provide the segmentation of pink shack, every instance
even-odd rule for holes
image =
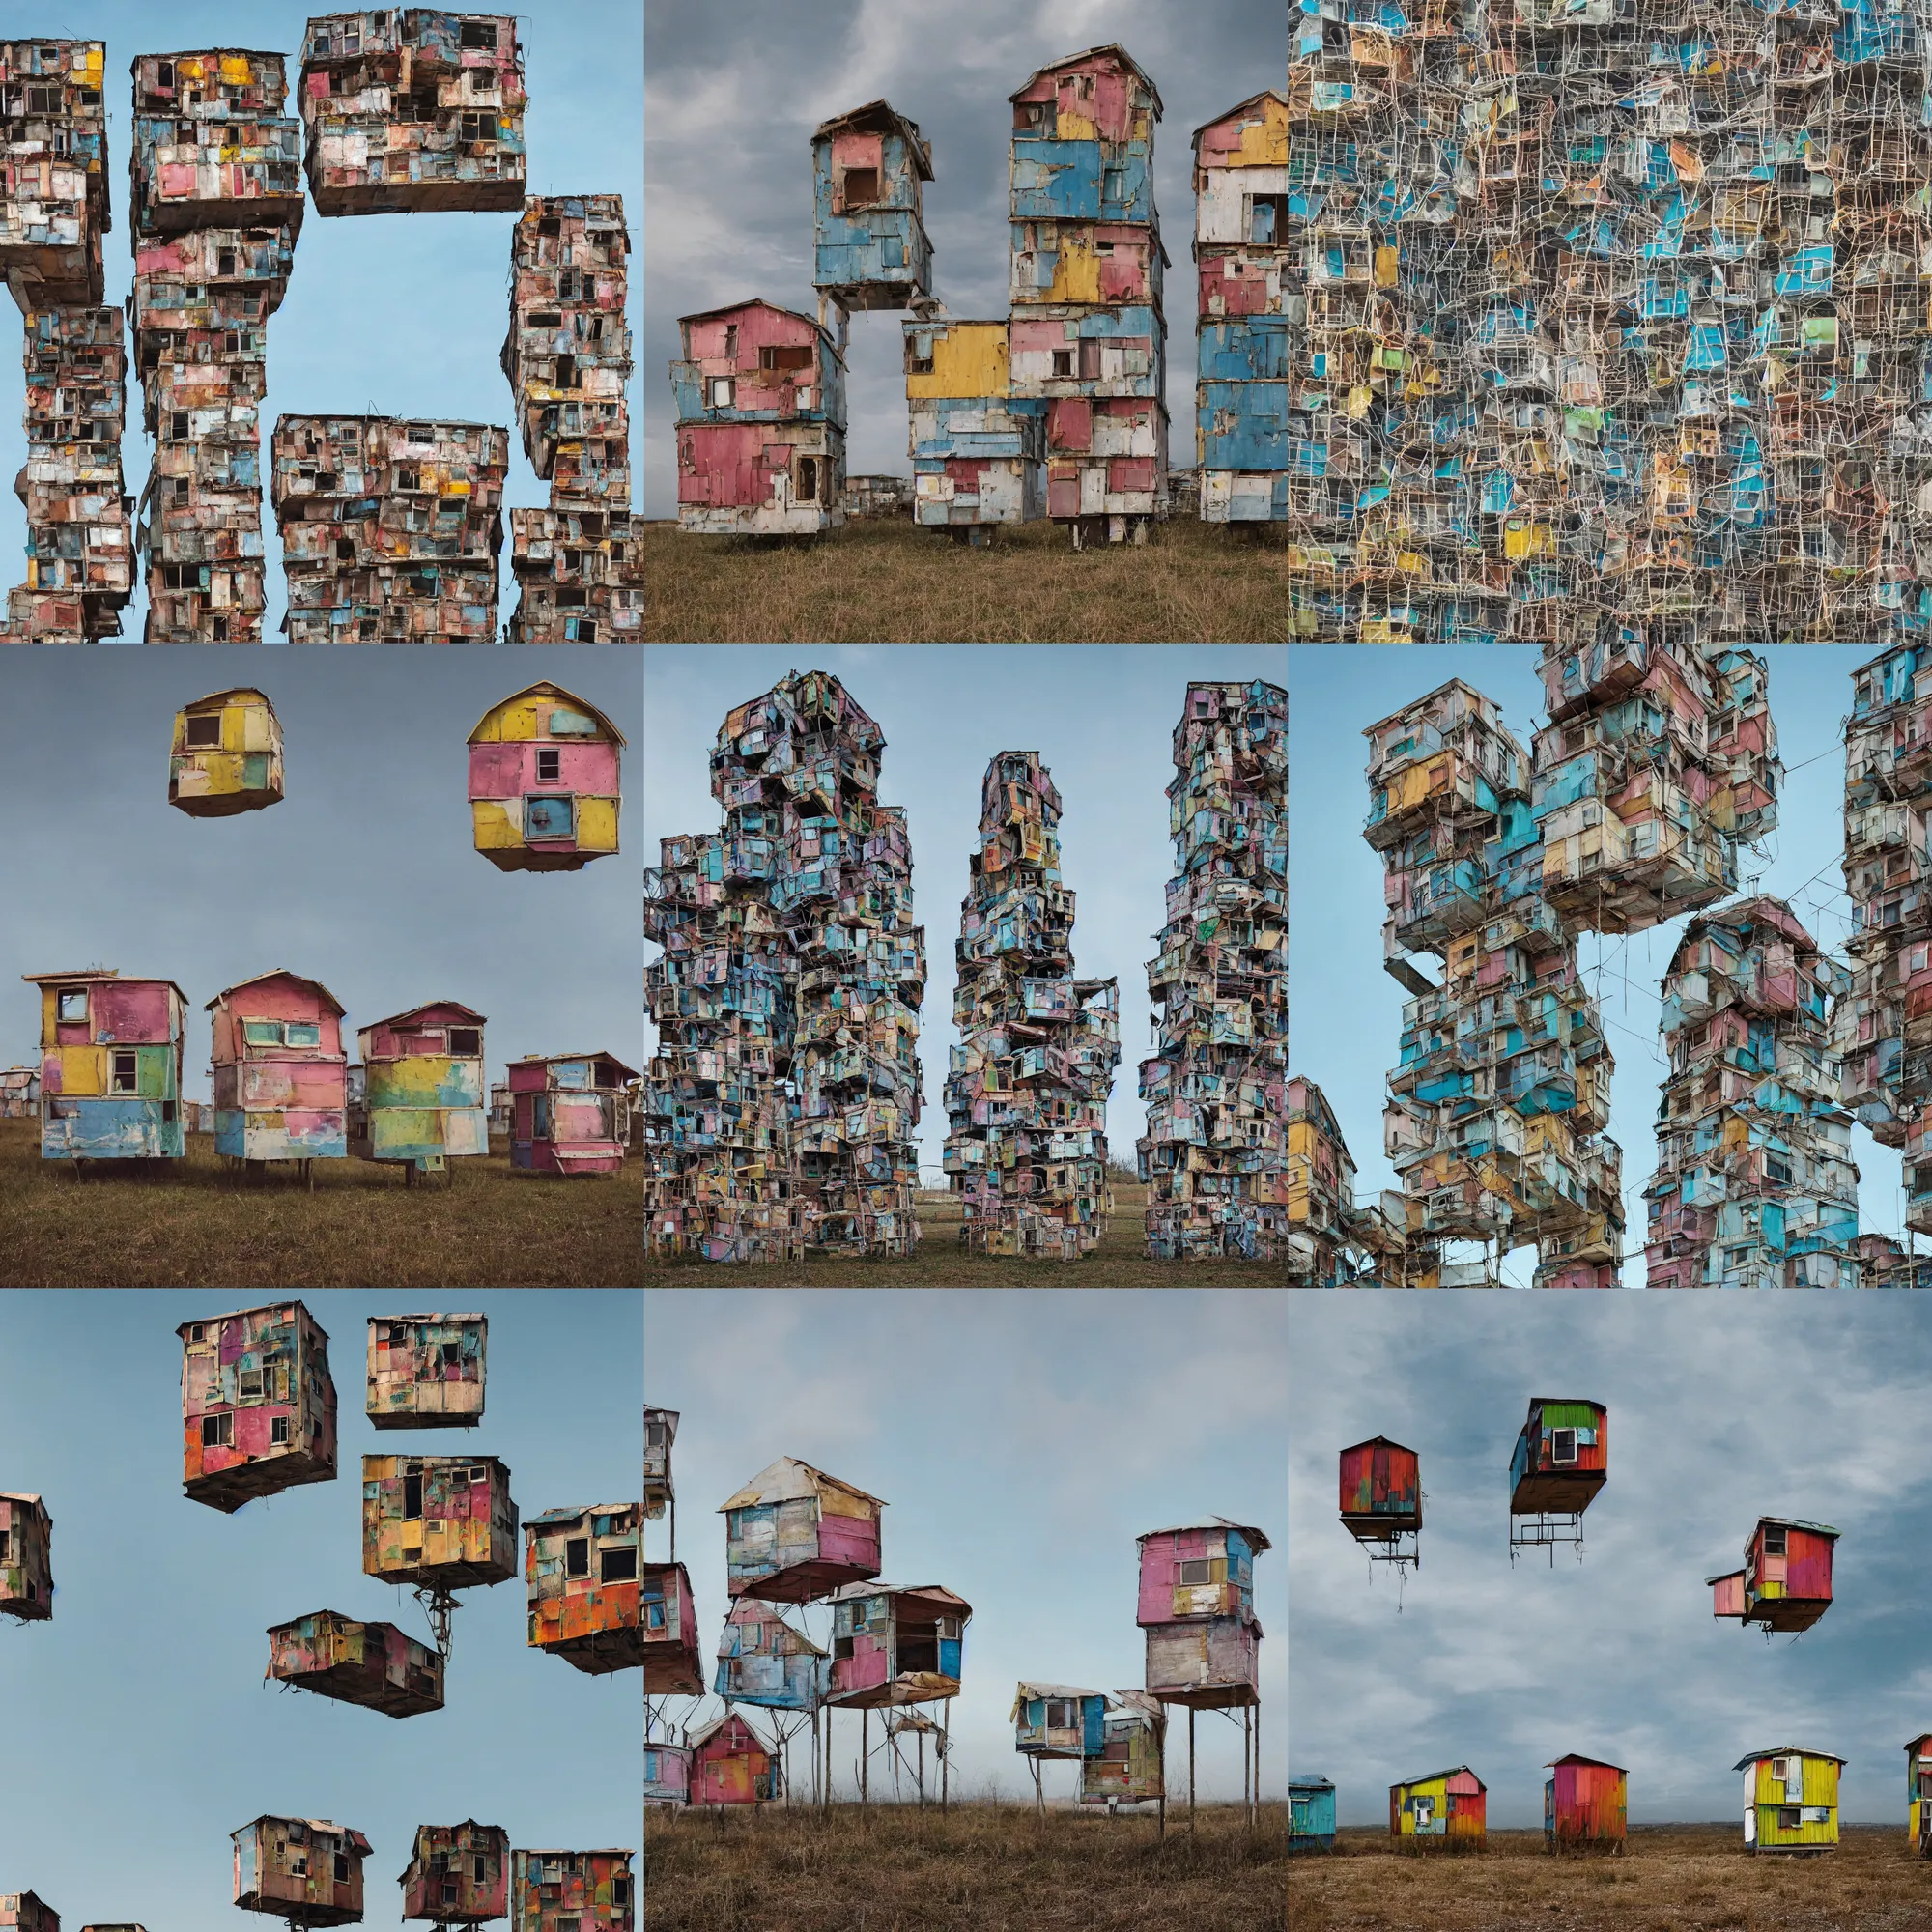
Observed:
[[[1259,1644],[1263,1634],[1254,1612],[1253,1559],[1271,1546],[1259,1529],[1213,1517],[1139,1537],[1140,1568],[1137,1621],[1147,1632],[1147,1691],[1161,1701],[1197,1709],[1242,1707],[1258,1703]]]
[[[559,686],[544,680],[492,706],[469,736],[469,790],[475,848],[503,870],[576,870],[618,849],[623,735],[604,713]]]
[[[342,1004],[320,982],[278,969],[220,991],[205,1008],[211,1015],[215,1145],[216,1155],[242,1163],[294,1162],[312,1186],[311,1159],[347,1156],[347,1058],[341,1042]]]
[[[689,1577],[682,1563],[645,1563],[642,1568],[641,1611],[643,1630],[644,1690],[647,1695],[703,1696],[705,1688],[698,1649],[695,1605]],[[537,1643],[536,1619],[533,1613],[531,1643]]]
[[[833,1662],[828,1703],[852,1708],[882,1708],[950,1699],[959,1692],[964,1627],[973,1612],[966,1601],[941,1586],[893,1586],[855,1582],[833,1593]]]
[[[327,1336],[299,1301],[290,1301],[179,1325],[184,1347],[182,1401],[185,1495],[224,1513],[234,1513],[254,1497],[272,1494],[291,1487],[336,1479],[336,1397],[327,1354]]]
[[[180,1101],[186,997],[173,981],[149,979],[123,979],[114,969],[89,969],[77,973],[22,975],[40,989],[42,1008],[41,1114],[43,1159],[182,1158],[185,1150]]]
[[[832,336],[813,319],[758,298],[680,318],[683,356],[671,369],[677,411],[678,520],[681,530],[718,534],[810,534],[840,526],[845,465],[845,363]]]
[[[509,1063],[507,1070],[512,1108],[511,1155],[513,1169],[566,1175],[614,1175],[622,1166],[629,1134],[628,1083],[638,1078],[637,1070],[607,1054],[576,1054],[526,1058]]]
[[[361,1159],[404,1163],[411,1181],[420,1173],[446,1173],[448,1157],[488,1154],[488,1097],[483,1065],[484,1016],[453,1001],[439,1001],[390,1016],[357,1033],[361,1064],[349,1068],[349,1150]]]

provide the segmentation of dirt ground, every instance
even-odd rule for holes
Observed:
[[[1554,1858],[1546,1851],[1541,1832],[1491,1832],[1486,1854],[1457,1857],[1395,1854],[1384,1830],[1344,1831],[1332,1855],[1293,1859],[1289,1883],[1289,1932],[1923,1932],[1932,1925],[1932,1864],[1914,1857],[1902,1823],[1896,1827],[1846,1826],[1837,1851],[1813,1858],[1747,1855],[1738,1826],[1634,1827],[1622,1855]]]
[[[1029,1805],[956,1804],[945,1815],[910,1806],[835,1807],[829,1816],[774,1807],[751,1814],[656,1813],[645,1824],[645,1920],[650,1932],[1270,1932],[1280,1924],[1287,1861],[1285,1807],[1264,1805],[1258,1829],[1245,1829],[1239,1807],[1201,1807],[1191,1839],[1184,1819],[1170,1811],[1165,1843],[1156,1840],[1154,1819],[1052,1811],[1037,1819]]]
[[[1105,1235],[1094,1253],[1075,1263],[967,1255],[955,1243],[961,1216],[959,1199],[950,1193],[921,1191],[917,1202],[923,1240],[908,1260],[838,1261],[726,1266],[690,1258],[645,1264],[643,1282],[652,1287],[1062,1287],[1065,1288],[1233,1287],[1279,1288],[1286,1284],[1286,1264],[1236,1262],[1187,1264],[1150,1261],[1143,1253],[1143,1218],[1147,1190],[1143,1182],[1115,1182],[1115,1207]]]
[[[645,525],[646,642],[749,643],[952,642],[980,643],[1287,643],[1287,554],[1278,534],[1179,518],[1154,526],[1145,546],[1122,545],[1073,552],[1066,530],[1045,523],[1002,529],[992,544],[975,549],[901,519],[862,522],[814,539],[778,541],[686,535],[670,521]]]
[[[637,1161],[615,1179],[567,1180],[514,1172],[502,1141],[491,1155],[452,1161],[453,1184],[406,1188],[398,1168],[349,1159],[315,1162],[313,1193],[282,1174],[236,1185],[214,1154],[213,1135],[189,1134],[185,1159],[125,1175],[98,1162],[78,1180],[71,1163],[40,1159],[36,1122],[0,1120],[0,1287],[202,1286],[275,1290],[330,1286],[368,1287],[638,1286],[642,1269],[642,1174]]]

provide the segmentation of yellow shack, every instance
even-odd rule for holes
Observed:
[[[193,816],[222,816],[263,809],[283,798],[283,747],[280,724],[266,694],[248,687],[213,693],[190,703],[176,714],[170,762],[168,799],[178,809]]]
[[[622,734],[604,713],[560,687],[546,681],[529,686],[491,708],[469,735],[469,795],[475,848],[502,870],[574,870],[618,850]]]
[[[1832,1755],[1786,1747],[1747,1754],[1733,1768],[1744,1774],[1744,1832],[1747,1850],[1755,1852],[1821,1853],[1838,1846],[1839,1774],[1845,1760]]]

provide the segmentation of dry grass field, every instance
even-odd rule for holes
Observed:
[[[863,521],[821,538],[779,541],[684,535],[668,521],[645,526],[646,642],[746,643],[1285,643],[1288,606],[1285,548],[1277,536],[1185,518],[1154,526],[1145,546],[1110,546],[1074,553],[1065,531],[1046,523],[1003,529],[992,544],[976,549],[902,520]]]
[[[188,1135],[186,1158],[164,1173],[125,1174],[99,1164],[80,1181],[69,1163],[41,1161],[35,1122],[0,1120],[0,1287],[198,1286],[275,1290],[320,1287],[637,1286],[641,1268],[642,1183],[640,1167],[609,1180],[565,1181],[512,1173],[506,1149],[453,1163],[454,1184],[406,1189],[400,1172],[355,1160],[317,1161],[313,1193],[283,1176],[235,1185],[213,1154],[212,1135]]]
[[[725,1267],[692,1258],[644,1264],[646,1286],[736,1287],[1009,1287],[1014,1288],[1284,1287],[1285,1265],[1274,1263],[1226,1262],[1192,1264],[1153,1262],[1143,1255],[1142,1224],[1147,1189],[1139,1182],[1116,1181],[1114,1213],[1095,1252],[1076,1263],[966,1255],[955,1245],[961,1207],[951,1193],[922,1191],[918,1197],[922,1240],[910,1260],[831,1261]]]
[[[1333,1855],[1293,1860],[1289,1887],[1289,1932],[1921,1932],[1932,1923],[1932,1865],[1912,1856],[1903,1827],[1844,1827],[1838,1851],[1815,1858],[1747,1855],[1738,1826],[1633,1828],[1625,1853],[1614,1857],[1549,1857],[1540,1832],[1492,1832],[1483,1856],[1450,1858],[1393,1854],[1385,1831],[1345,1831]]]
[[[1245,1830],[1238,1807],[1202,1807],[1191,1840],[1183,1818],[1170,1813],[1165,1843],[1157,1842],[1152,1818],[1107,1819],[1059,1809],[1038,1820],[1028,1805],[954,1804],[947,1814],[907,1806],[836,1807],[827,1818],[809,1810],[726,1814],[722,1830],[713,1813],[653,1814],[645,1826],[645,1922],[652,1932],[1271,1932],[1280,1925],[1288,1861],[1284,1807],[1264,1806],[1259,1829]]]

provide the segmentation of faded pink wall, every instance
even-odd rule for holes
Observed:
[[[110,1034],[115,1043],[165,1043],[172,1037],[169,1026],[170,989],[166,982],[140,980],[96,981],[91,988],[90,1014],[94,1041],[98,1043]]]
[[[804,318],[759,306],[750,306],[684,325],[687,349],[686,359],[700,363],[703,374],[720,376],[759,371],[758,350],[764,346],[810,346],[814,354],[809,380],[816,382],[820,339],[815,324]],[[725,330],[734,325],[737,329],[736,357],[728,360],[725,354]]]
[[[618,792],[618,755],[615,744],[554,741],[497,744],[483,743],[469,747],[469,799],[499,800],[534,791],[613,796]],[[536,753],[540,749],[558,752],[559,780],[539,784],[536,776]]]
[[[1142,1546],[1139,1587],[1138,1614],[1139,1622],[1166,1622],[1172,1619],[1173,1594],[1179,1561],[1210,1557],[1208,1530],[1191,1530],[1154,1538]]]
[[[435,1005],[410,1015],[411,1028],[397,1030],[385,1022],[364,1031],[368,1037],[363,1049],[365,1057],[389,1058],[444,1052],[442,1044],[422,1038],[413,1029],[449,1026],[481,1027],[485,1023],[481,1017],[468,1014],[451,1005]]]
[[[280,975],[240,990],[212,1012],[213,1058],[217,1065],[242,1058],[242,1025],[247,1018],[319,1023],[322,1037],[319,1048],[255,1047],[252,1052],[279,1057],[315,1052],[338,1054],[342,1051],[340,1017],[313,985],[303,982],[292,976]]]
[[[819,1554],[824,1560],[867,1564],[876,1572],[880,1553],[880,1525],[877,1519],[822,1516],[818,1527]]]

